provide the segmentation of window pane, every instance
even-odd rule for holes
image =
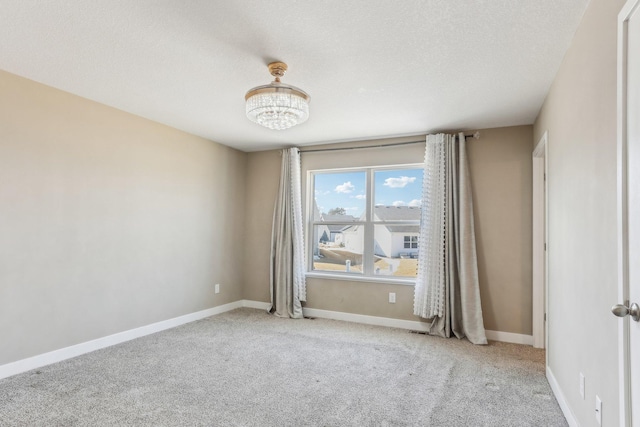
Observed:
[[[399,225],[395,224],[383,225],[378,224],[374,226],[374,274],[379,275],[402,277],[416,277],[417,273],[418,247],[418,243],[419,225]]]
[[[364,216],[366,200],[366,188],[365,184],[366,180],[366,175],[364,171],[358,172],[344,172],[318,173],[314,174],[314,194],[313,221],[331,221],[348,222],[358,220]]]
[[[420,209],[422,193],[423,169],[417,168],[415,169],[382,170],[374,172],[374,206],[408,206]]]
[[[362,265],[363,260],[364,234],[364,225],[334,224],[332,225],[317,225],[313,226],[313,270],[318,271],[334,271],[355,273],[362,274],[363,270]]]

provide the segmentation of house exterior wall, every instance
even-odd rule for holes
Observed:
[[[386,226],[375,226],[375,240],[376,248],[375,255],[392,258],[398,258],[404,254],[408,255],[417,254],[418,250],[417,248],[413,249],[404,247],[404,236],[417,236],[417,233],[399,232],[390,232]]]
[[[404,236],[418,236],[418,233],[401,232],[397,232],[392,234],[392,250],[391,248],[392,257],[400,257],[401,254],[405,254],[412,255],[416,256],[418,252],[418,248],[404,248]]]
[[[385,226],[378,225],[374,227],[374,236],[376,248],[375,254],[380,256],[387,257],[393,257],[393,242],[392,235],[389,231]]]
[[[364,227],[358,227],[355,231],[352,229],[347,231],[343,231],[343,236],[345,247],[345,249],[355,253],[362,254],[364,249]]]
[[[342,232],[334,232],[336,233],[332,233],[333,238],[333,242],[337,245],[343,244],[344,242],[344,237]]]

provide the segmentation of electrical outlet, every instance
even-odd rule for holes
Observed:
[[[396,293],[390,292],[389,295],[389,303],[396,303]]]
[[[580,394],[583,400],[585,399],[585,377],[583,373],[580,373]]]
[[[602,425],[602,402],[598,396],[596,394],[595,414],[598,425]]]
[[[215,284],[215,292],[216,294],[220,293],[220,284]]]

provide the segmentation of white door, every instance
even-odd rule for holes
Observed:
[[[640,427],[640,306],[640,227],[640,0],[629,0],[619,15],[619,35],[618,84],[619,88],[618,133],[618,184],[619,290],[620,304],[613,309],[616,315],[623,316],[620,327],[621,370],[620,374],[621,392],[621,417],[626,426]]]

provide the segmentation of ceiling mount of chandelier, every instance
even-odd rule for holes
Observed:
[[[254,122],[270,129],[283,130],[305,122],[309,116],[309,95],[302,90],[294,86],[282,83],[280,79],[287,70],[287,65],[282,62],[273,62],[268,65],[269,71],[276,78],[271,84],[255,87],[248,91],[245,96],[247,117]]]

